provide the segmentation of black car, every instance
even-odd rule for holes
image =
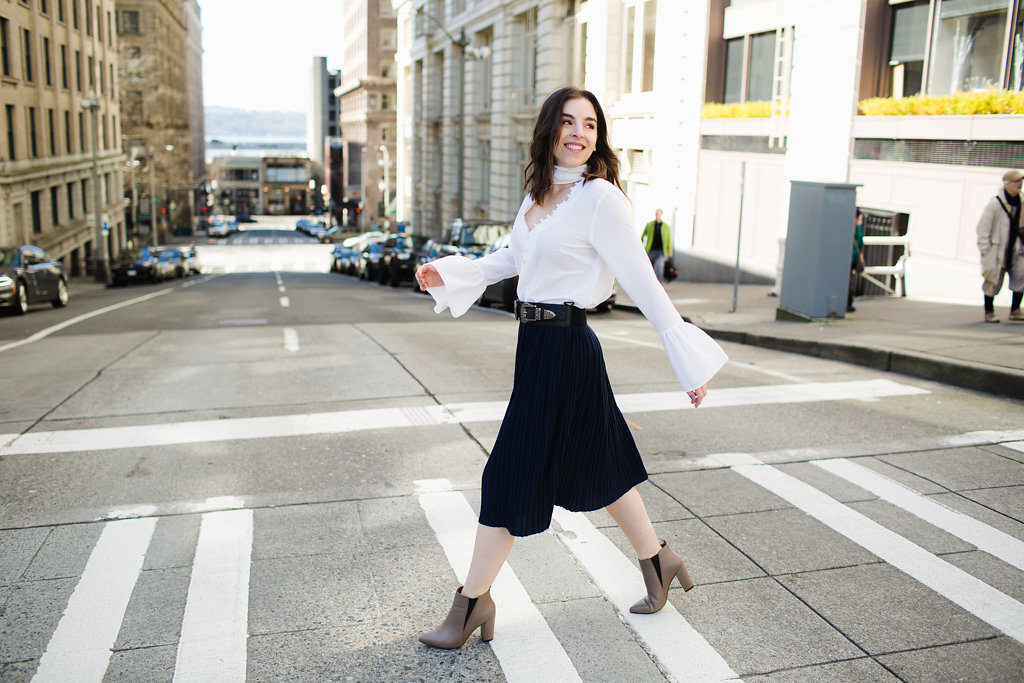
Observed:
[[[381,256],[383,252],[383,240],[379,241],[368,241],[358,255],[356,269],[358,278],[373,281],[377,279],[379,273]]]
[[[458,248],[444,242],[433,240],[427,240],[419,249],[415,251],[413,259],[415,263],[414,270],[420,266],[442,257],[460,253]],[[422,292],[417,285],[413,290]]]
[[[111,267],[111,276],[112,284],[116,286],[126,285],[130,282],[146,282],[155,283],[174,276],[173,266],[161,261],[158,256],[158,252],[148,247],[128,248],[122,250]]]
[[[18,315],[26,313],[30,305],[43,302],[49,302],[55,307],[64,307],[70,298],[67,282],[67,278],[63,265],[46,254],[43,250],[31,245],[17,247],[0,247],[0,307],[8,308]]]
[[[451,226],[449,244],[456,247],[460,253],[474,258],[484,255],[488,250],[498,239],[512,230],[512,223],[489,220],[474,220],[464,221],[460,219],[456,219]]]
[[[427,236],[407,234],[397,234],[385,241],[381,258],[378,279],[379,284],[389,284],[394,287],[398,287],[403,282],[411,282],[414,278],[414,273],[417,267],[416,254],[428,240]]]
[[[346,246],[338,242],[334,247],[332,251],[331,262],[331,271],[339,273],[349,274],[352,263],[354,253],[354,249],[350,246]]]

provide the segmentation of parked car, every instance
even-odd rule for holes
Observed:
[[[380,269],[380,263],[383,250],[383,244],[387,237],[386,235],[382,235],[385,239],[370,239],[360,251],[356,270],[359,278],[371,281],[377,280]]]
[[[180,278],[190,274],[182,250],[174,247],[161,248],[157,253],[158,259],[162,262],[168,264],[168,270],[172,273],[172,277]]]
[[[339,273],[349,274],[354,252],[353,247],[340,243],[335,245],[332,251],[331,264],[331,271]]]
[[[230,221],[222,217],[215,217],[210,220],[207,230],[208,237],[227,237],[233,232],[237,230],[237,223],[233,220]]]
[[[43,250],[31,245],[25,245],[18,247],[0,247],[0,306],[7,308],[18,314],[26,313],[30,305],[43,302],[49,302],[55,307],[64,307],[70,299],[66,273],[62,264],[54,260]]]
[[[419,249],[415,251],[413,259],[415,264],[414,270],[420,266],[442,257],[459,253],[458,248],[447,243],[430,239],[424,243]],[[420,292],[424,292],[415,286],[414,290]]]
[[[517,296],[518,276],[513,276],[487,286],[477,303],[482,306],[488,307],[495,303],[508,312],[514,312],[514,306]],[[614,287],[612,293],[608,299],[596,306],[593,310],[603,313],[611,310],[615,302],[618,288]],[[512,233],[505,233],[486,250],[488,254],[508,246]]]
[[[318,239],[322,235],[327,231],[326,223],[322,220],[310,217],[302,217],[296,223],[296,229]]]
[[[147,282],[154,283],[174,277],[173,265],[166,261],[161,261],[156,250],[147,247],[122,249],[117,258],[111,263],[111,276],[112,284],[116,286],[126,285],[131,282]]]
[[[507,222],[484,220],[468,220],[456,219],[451,223],[449,244],[457,247],[462,254],[475,258],[479,257],[487,253],[488,248],[496,242],[498,238],[512,230],[512,224]]]
[[[196,248],[189,246],[180,250],[186,266],[187,274],[201,274],[201,266]]]
[[[401,233],[389,238],[383,244],[383,252],[381,258],[381,265],[378,275],[378,283],[383,284],[389,284],[393,287],[398,287],[403,282],[411,282],[414,278],[414,273],[417,266],[415,256],[417,252],[428,240],[426,236]]]

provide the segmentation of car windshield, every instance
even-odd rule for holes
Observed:
[[[126,261],[133,261],[143,259],[151,258],[151,251],[147,248],[143,248],[139,249],[135,248],[126,248],[121,251],[119,255],[119,260]]]
[[[461,231],[461,235],[459,240],[458,245],[464,248],[478,246],[487,246],[491,244],[503,234],[509,230],[509,226],[502,223],[497,223],[493,224],[484,224],[473,226],[464,226]]]
[[[9,266],[16,262],[18,257],[18,250],[15,248],[0,248],[0,266]]]

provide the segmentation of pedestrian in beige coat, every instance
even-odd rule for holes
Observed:
[[[977,225],[978,245],[981,257],[984,299],[984,322],[998,323],[994,309],[994,298],[1001,289],[1004,275],[1008,276],[1011,293],[1011,305],[1008,319],[1012,321],[1024,321],[1024,315],[1019,308],[1024,297],[1024,232],[1021,225],[1021,200],[1020,195],[1024,170],[1009,170],[1003,176],[1003,189],[989,200]]]

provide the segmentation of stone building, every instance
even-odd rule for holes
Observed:
[[[411,221],[416,231],[437,236],[455,216],[512,220],[519,205],[530,127],[540,101],[554,88],[570,82],[595,92],[603,104],[638,230],[660,208],[672,226],[676,259],[684,278],[730,281],[737,256],[746,281],[776,282],[781,277],[791,181],[858,183],[857,201],[881,235],[886,229],[911,243],[901,263],[912,297],[977,301],[980,282],[974,227],[985,201],[997,190],[1004,170],[1024,165],[1024,114],[865,116],[857,107],[869,97],[961,93],[980,97],[987,89],[1020,91],[1024,77],[1024,0],[536,0],[392,0],[399,24],[398,215]],[[706,116],[705,103],[762,103],[760,115],[732,118]]]
[[[337,177],[341,171],[339,160],[341,134],[339,100],[335,92],[341,82],[341,70],[328,70],[326,57],[316,56],[313,60],[310,73],[310,104],[307,114],[307,152],[311,161],[312,173],[317,188],[312,197],[315,210],[319,212],[331,205],[331,191],[323,192],[332,184],[340,192],[341,180]]]
[[[117,37],[113,30],[114,0],[49,2],[0,2],[0,127],[3,131],[0,156],[0,245],[35,244],[63,262],[71,275],[84,275],[97,253],[96,232],[92,224],[95,208],[92,151],[96,150],[101,216],[109,231],[104,250],[107,255],[118,250],[125,242],[123,202],[121,193],[123,157],[120,144],[121,117],[118,104]],[[95,108],[87,110],[85,104],[96,104]]]
[[[120,43],[120,94],[123,117],[123,145],[127,156],[143,161],[145,172],[138,175],[140,203],[140,236],[148,240],[149,191],[155,189],[156,210],[161,231],[192,224],[192,200],[196,189],[206,178],[201,165],[205,156],[201,126],[202,119],[201,46],[198,21],[199,9],[196,0],[117,0],[117,27]],[[155,169],[155,183],[148,177],[150,169]],[[125,187],[125,194],[130,197],[132,188]]]
[[[387,202],[384,196],[385,164],[394,164],[396,133],[396,106],[395,49],[397,44],[396,21],[390,0],[347,0],[345,7],[344,65],[340,85],[335,92],[340,101],[341,134],[344,141],[343,200],[347,225],[362,227],[381,222],[388,210],[393,220],[394,181],[389,182]],[[394,176],[392,167],[386,175]]]

